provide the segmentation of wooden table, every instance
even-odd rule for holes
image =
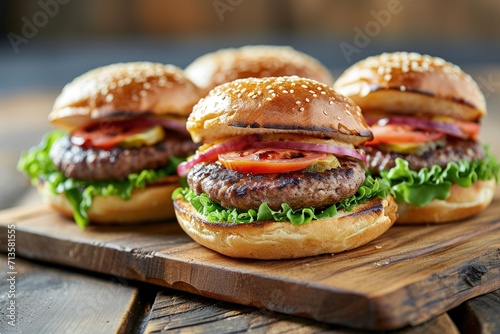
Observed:
[[[0,254],[0,265],[2,276],[0,280],[0,333],[9,333],[22,330],[23,333],[147,333],[171,332],[234,333],[251,330],[264,333],[316,333],[321,332],[344,333],[361,333],[361,331],[269,311],[265,309],[239,305],[215,300],[146,283],[60,266],[17,258],[16,263],[17,276],[16,291],[17,312],[16,327],[12,328],[6,323],[6,293],[8,286],[6,274],[7,258],[5,254]],[[45,119],[57,92],[36,92],[0,99],[0,140],[2,144],[0,152],[0,203],[3,208],[24,204],[38,203],[39,199],[20,174],[14,170],[20,152],[39,141],[42,134],[51,128]],[[399,330],[394,333],[500,333],[500,290],[463,302],[459,306],[420,325]],[[496,128],[500,121],[500,91],[487,92],[490,113],[484,124],[481,139],[492,144],[492,152],[500,158],[500,147]],[[492,74],[491,69],[486,72],[478,71],[475,76]],[[495,67],[493,75],[498,76],[500,69]]]

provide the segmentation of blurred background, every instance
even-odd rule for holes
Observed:
[[[27,181],[15,168],[20,152],[37,143],[45,132],[51,128],[47,120],[54,99],[66,83],[78,75],[95,67],[117,62],[146,60],[185,66],[202,54],[222,48],[254,44],[289,45],[316,58],[329,68],[335,77],[355,61],[386,51],[414,51],[439,56],[460,66],[476,79],[488,100],[491,115],[495,112],[491,106],[500,106],[500,0],[418,0],[184,0],[180,1],[166,0],[0,0],[0,209],[15,205],[20,197],[29,187]]]

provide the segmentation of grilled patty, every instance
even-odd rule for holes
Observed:
[[[481,145],[474,141],[458,140],[447,140],[446,145],[428,151],[420,155],[412,154],[402,154],[390,152],[385,152],[374,146],[361,147],[365,150],[367,158],[367,168],[374,174],[379,174],[381,170],[386,170],[394,167],[396,158],[401,158],[408,161],[410,169],[417,171],[425,167],[430,169],[434,165],[438,165],[444,168],[450,161],[468,160],[466,161],[480,160],[484,158],[485,154]]]
[[[342,159],[340,167],[320,173],[298,171],[286,173],[260,174],[246,174],[227,169],[218,163],[198,164],[191,170],[187,177],[190,188],[198,194],[206,193],[211,200],[227,208],[237,208],[242,210],[257,209],[263,202],[267,202],[271,209],[279,211],[282,203],[288,203],[293,210],[310,206],[320,208],[329,206],[345,198],[353,196],[365,178],[365,173],[359,163],[346,159]]]
[[[50,151],[50,156],[58,169],[62,171],[66,177],[82,180],[125,180],[129,174],[141,171],[145,169],[155,169],[165,165],[169,162],[171,156],[187,156],[193,154],[198,146],[189,139],[185,138],[168,138],[154,146],[128,149],[116,147],[109,150],[82,147],[73,144],[67,135],[54,143]]]

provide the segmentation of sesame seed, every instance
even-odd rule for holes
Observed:
[[[151,88],[151,84],[147,82],[143,84],[144,89],[150,89]]]
[[[317,90],[321,91],[322,89],[323,88],[319,86],[318,85]]]
[[[139,93],[140,96],[143,97],[147,95],[147,92],[143,90],[142,89]]]
[[[327,111],[325,110],[323,110],[323,113],[326,117],[327,115]]]
[[[112,94],[107,94],[106,97],[106,102],[107,102],[109,103],[113,101],[114,97],[114,95]]]
[[[314,97],[318,97],[318,95],[316,94],[311,95]]]
[[[399,87],[400,91],[406,91],[406,86],[403,85]]]
[[[329,101],[329,104],[332,105],[335,103],[333,101]]]
[[[291,89],[290,92],[291,93],[293,94],[294,93],[294,89]]]
[[[307,85],[303,84],[302,83],[301,87],[307,89],[309,88]]]
[[[271,101],[273,99],[269,97],[266,98],[267,101]]]
[[[325,91],[321,91],[321,95],[326,95],[326,92]]]
[[[294,102],[298,105],[300,105],[302,103],[299,101]]]
[[[304,107],[300,107],[299,109],[302,113],[305,109]]]
[[[310,99],[308,98],[305,99],[306,102],[310,102]]]
[[[287,94],[290,93],[286,90],[282,90],[283,93]]]

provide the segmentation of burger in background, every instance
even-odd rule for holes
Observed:
[[[499,163],[483,147],[477,140],[480,128],[480,121],[486,114],[485,98],[475,81],[458,67],[440,58],[415,53],[397,52],[370,57],[351,66],[339,77],[334,86],[337,91],[349,97],[360,106],[375,138],[362,146],[367,155],[367,167],[373,175],[377,175],[391,183],[399,209],[398,223],[435,223],[453,221],[472,216],[485,209],[492,201],[498,179]]]
[[[329,71],[317,60],[312,57],[287,46],[278,46],[257,45],[238,48],[223,49],[203,55],[191,63],[185,70],[188,77],[198,86],[202,89],[205,94],[218,85],[238,79],[253,77],[259,78],[264,77],[290,76],[295,75],[316,80],[331,86],[334,80]]]
[[[25,173],[38,188],[44,200],[57,210],[74,218],[75,222],[82,228],[91,223],[135,223],[175,218],[170,198],[172,191],[180,185],[176,170],[178,164],[195,151],[197,147],[190,138],[184,125],[192,107],[200,98],[200,90],[184,74],[182,70],[174,66],[143,62],[114,64],[95,69],[82,75],[64,87],[48,117],[51,122],[66,131],[54,131],[46,135],[41,143],[23,154],[17,167]]]
[[[384,233],[395,221],[397,207],[390,194],[390,186],[383,180],[379,181],[365,175],[363,165],[364,153],[355,148],[373,137],[357,106],[349,99],[338,94],[327,85],[314,80],[295,77],[251,78],[241,79],[218,86],[196,104],[186,124],[194,142],[204,142],[195,155],[178,166],[179,175],[187,175],[188,187],[175,190],[173,197],[178,222],[187,234],[200,244],[225,255],[241,258],[271,259],[294,258],[344,251],[364,245]]]

